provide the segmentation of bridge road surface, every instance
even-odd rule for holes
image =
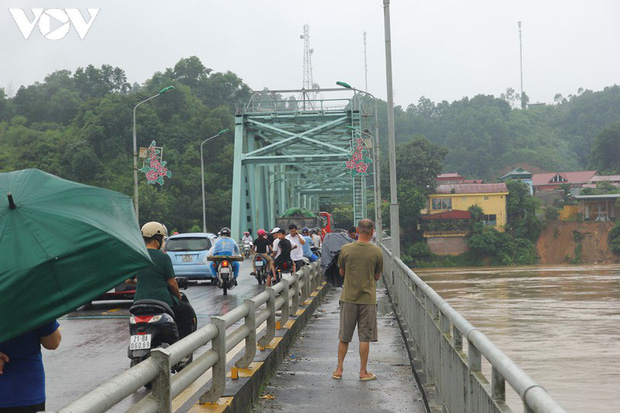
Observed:
[[[60,318],[62,341],[60,347],[55,351],[42,350],[46,376],[46,389],[47,397],[46,410],[51,411],[59,410],[86,393],[129,368],[130,359],[126,356],[129,340],[128,318],[131,301],[101,301],[93,303],[92,307],[83,307]],[[224,314],[243,303],[244,299],[253,297],[264,290],[264,286],[258,284],[255,277],[250,275],[252,268],[251,259],[247,259],[241,263],[237,286],[224,297],[221,289],[207,283],[191,286],[183,291],[188,297],[198,317],[198,329],[208,324],[211,316]],[[127,398],[109,411],[114,412],[124,412],[145,395],[146,391],[142,389],[136,394]],[[195,355],[203,352],[208,348],[202,347]]]
[[[420,391],[416,383],[402,337],[384,289],[377,290],[378,306],[378,342],[370,344],[368,370],[377,376],[377,380],[364,382],[359,380],[359,342],[356,332],[350,345],[344,364],[344,372],[341,380],[335,380],[330,376],[337,366],[337,350],[339,323],[339,303],[340,289],[331,289],[307,326],[295,342],[288,356],[264,390],[252,412],[256,413],[291,412],[299,413],[332,412],[372,412],[423,413],[427,411]]]

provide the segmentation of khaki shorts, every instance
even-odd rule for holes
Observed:
[[[376,342],[378,339],[377,314],[377,308],[376,304],[357,304],[344,302],[340,301],[340,325],[339,340],[348,343],[352,341],[353,334],[357,325],[359,342]]]

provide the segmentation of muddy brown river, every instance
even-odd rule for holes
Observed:
[[[620,265],[577,266],[437,269],[425,270],[413,270],[468,320],[477,327],[526,372],[546,389],[554,399],[570,412],[590,413],[595,412],[619,412],[620,407]],[[515,412],[514,395],[508,394],[509,403]]]

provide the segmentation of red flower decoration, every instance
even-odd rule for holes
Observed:
[[[156,170],[151,170],[146,173],[146,176],[149,181],[153,181],[157,179],[159,175]]]

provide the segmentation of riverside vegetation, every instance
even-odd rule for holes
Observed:
[[[226,128],[233,130],[234,116],[250,98],[253,89],[233,72],[214,72],[193,55],[139,83],[130,84],[121,68],[105,65],[55,71],[41,81],[8,93],[0,88],[0,172],[35,167],[71,180],[116,190],[131,196],[133,192],[132,163],[132,113],[134,105],[172,84],[175,90],[140,107],[137,113],[138,146],[146,147],[154,140],[165,149],[163,158],[174,175],[162,186],[148,185],[144,179],[140,180],[141,219],[167,222],[172,231],[198,231],[201,227],[200,142]],[[424,97],[406,107],[395,107],[398,191],[403,239],[403,258],[417,264],[428,258],[417,227],[421,207],[435,187],[435,177],[442,172],[458,172],[467,177],[493,182],[516,164],[535,170],[564,171],[592,168],[602,173],[620,173],[620,87],[614,84],[601,91],[580,90],[568,96],[556,95],[553,104],[520,109],[520,97],[510,88],[499,96],[480,95],[451,102],[433,102]],[[509,213],[513,218],[506,233],[497,233],[474,220],[469,241],[472,252],[458,264],[480,263],[483,255],[494,264],[531,263],[533,237],[543,224],[536,214],[536,206],[516,183],[510,184]],[[227,133],[205,145],[208,228],[217,228],[229,224],[233,159],[233,133]],[[350,203],[331,204],[325,199],[320,208],[334,213],[338,228],[353,225]],[[381,150],[387,151],[387,104],[379,101]],[[383,162],[382,193],[387,199],[389,191],[387,162]],[[389,226],[388,204],[384,199],[381,206],[385,226]],[[620,230],[616,225],[614,242],[620,246]],[[288,96],[280,96],[283,106],[287,106]]]

